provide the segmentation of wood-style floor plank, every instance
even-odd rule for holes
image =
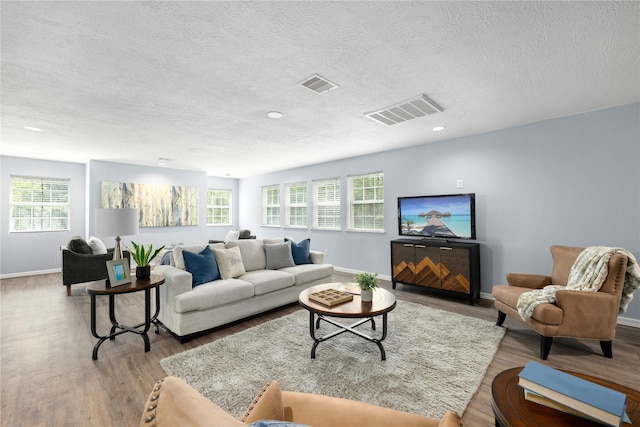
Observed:
[[[142,338],[132,334],[125,334],[100,346],[98,361],[90,359],[95,341],[90,332],[90,300],[82,285],[74,285],[68,298],[59,273],[2,280],[0,284],[0,344],[1,426],[137,426],[145,400],[155,381],[166,375],[158,363],[162,358],[215,340],[300,309],[295,304],[221,328],[182,345],[165,331],[158,335],[150,333],[151,351],[145,354]],[[553,367],[583,372],[603,377],[635,389],[640,389],[640,329],[619,325],[613,345],[614,359],[602,357],[598,342],[563,339],[555,339],[546,364]],[[490,387],[492,378],[505,369],[524,365],[530,360],[538,360],[538,336],[515,320],[507,318],[508,331],[478,390],[463,416],[464,425],[476,427],[493,426],[493,416],[490,405]],[[394,292],[398,299],[420,303],[432,307],[495,322],[496,314],[491,301],[482,300],[472,307],[462,299],[430,295],[417,287],[399,285]],[[136,323],[141,320],[143,311],[143,292],[118,296],[116,300],[117,317],[124,323]],[[98,326],[101,333],[108,329],[107,298],[98,297]],[[351,282],[352,275],[335,273],[334,281]],[[391,289],[390,283],[383,282],[384,288]]]

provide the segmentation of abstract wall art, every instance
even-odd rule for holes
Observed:
[[[140,184],[103,181],[101,192],[101,208],[138,208],[140,213],[139,226],[144,227],[191,226],[198,225],[199,214],[198,201],[198,187]]]

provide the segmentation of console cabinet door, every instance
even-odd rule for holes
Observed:
[[[447,247],[439,247],[440,259],[440,269],[441,285],[442,289],[469,294],[471,287],[470,282],[470,273],[469,250],[463,248]]]
[[[438,247],[421,245],[416,245],[415,253],[416,265],[416,280],[414,283],[417,285],[440,289],[441,287],[441,272],[440,251]]]
[[[415,245],[411,244],[394,242],[391,246],[392,258],[392,278],[393,282],[410,283],[415,283],[416,279],[415,268]]]

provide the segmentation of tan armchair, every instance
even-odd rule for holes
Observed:
[[[262,389],[250,405],[241,421],[226,412],[178,378],[170,376],[156,383],[148,399],[140,421],[140,427],[158,426],[156,427],[170,426],[193,427],[197,426],[220,427],[246,426],[260,420],[278,420],[318,427],[460,427],[458,416],[452,412],[446,412],[440,421],[421,416],[345,399],[306,393],[281,391],[277,381],[271,381]]]
[[[546,361],[554,337],[564,337],[599,340],[602,351],[606,357],[612,358],[612,343],[615,333],[628,258],[620,253],[612,255],[608,263],[608,274],[598,292],[584,292],[572,290],[563,290],[556,293],[556,303],[544,303],[535,307],[532,317],[528,320],[523,320],[516,308],[520,295],[533,289],[541,289],[548,285],[557,285],[566,286],[572,266],[584,248],[560,246],[551,246],[550,250],[553,258],[553,268],[550,276],[527,274],[507,274],[508,285],[497,285],[493,287],[492,294],[495,299],[495,307],[498,311],[497,325],[501,327],[507,314],[530,327],[540,335],[540,358]]]

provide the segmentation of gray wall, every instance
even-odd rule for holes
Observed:
[[[230,188],[234,193],[234,227],[192,227],[142,228],[137,243],[169,244],[178,242],[193,243],[222,238],[230,228],[248,228],[260,238],[287,235],[297,240],[311,236],[313,249],[327,250],[327,261],[346,271],[371,271],[390,276],[390,240],[398,238],[396,212],[397,196],[476,192],[477,235],[481,248],[482,294],[489,295],[494,284],[504,282],[507,271],[547,274],[552,266],[548,248],[551,244],[583,246],[602,245],[625,247],[640,259],[640,103],[493,132],[238,180],[208,177],[197,172],[94,161],[84,165],[0,156],[1,190],[0,277],[57,270],[60,266],[59,246],[75,235],[91,236],[94,232],[93,213],[100,202],[100,182],[104,180],[169,185],[197,186],[204,202],[207,188]],[[385,233],[304,230],[261,226],[261,186],[268,185],[336,177],[341,177],[345,202],[347,175],[380,171],[385,172]],[[72,226],[69,232],[8,234],[10,174],[71,178]],[[640,296],[639,292],[621,320],[640,326]],[[464,189],[456,189],[456,179],[464,179]],[[200,213],[203,225],[206,211],[203,202]],[[123,237],[128,246],[131,237]]]
[[[81,164],[57,162],[2,156],[0,160],[0,180],[1,184],[0,193],[0,273],[3,277],[5,274],[28,272],[33,273],[54,271],[60,267],[60,246],[68,242],[74,235],[85,235],[86,203],[86,189],[85,166]],[[70,191],[70,230],[40,233],[9,233],[10,225],[10,203],[11,175],[67,179],[70,179],[69,187]]]
[[[2,203],[1,220],[2,228],[0,244],[0,277],[9,277],[18,275],[57,271],[61,268],[60,246],[65,244],[74,236],[79,235],[87,238],[95,234],[94,216],[96,207],[100,207],[101,181],[115,181],[161,185],[172,185],[195,186],[200,190],[200,225],[196,226],[141,228],[138,236],[122,236],[122,245],[129,246],[132,239],[145,245],[151,243],[156,247],[176,243],[197,243],[211,239],[222,239],[229,229],[238,229],[238,179],[207,177],[205,173],[164,168],[145,167],[100,161],[91,161],[88,165],[71,163],[55,162],[3,156],[0,160],[2,185],[1,190]],[[71,178],[71,226],[69,231],[33,233],[9,233],[9,211],[10,175],[21,175],[42,177]],[[233,226],[206,226],[206,188],[229,189],[234,193],[233,208]],[[103,239],[108,247],[113,247],[115,243],[112,237],[97,236]]]
[[[390,240],[398,238],[396,210],[398,196],[476,192],[477,240],[481,245],[482,294],[490,294],[493,284],[504,283],[507,272],[550,273],[551,260],[548,248],[553,244],[576,246],[603,245],[627,248],[640,260],[640,103],[542,122],[509,129],[291,170],[240,180],[240,222],[257,231],[260,237],[287,235],[297,240],[310,236],[313,249],[327,249],[329,262],[349,270],[366,270],[390,276]],[[346,175],[377,171],[385,172],[385,233],[378,234],[341,231],[337,232],[261,227],[260,191],[263,185],[312,180],[339,176],[342,180],[342,201],[346,202]],[[640,291],[623,317],[640,319]],[[456,179],[464,179],[464,189],[456,189]]]

